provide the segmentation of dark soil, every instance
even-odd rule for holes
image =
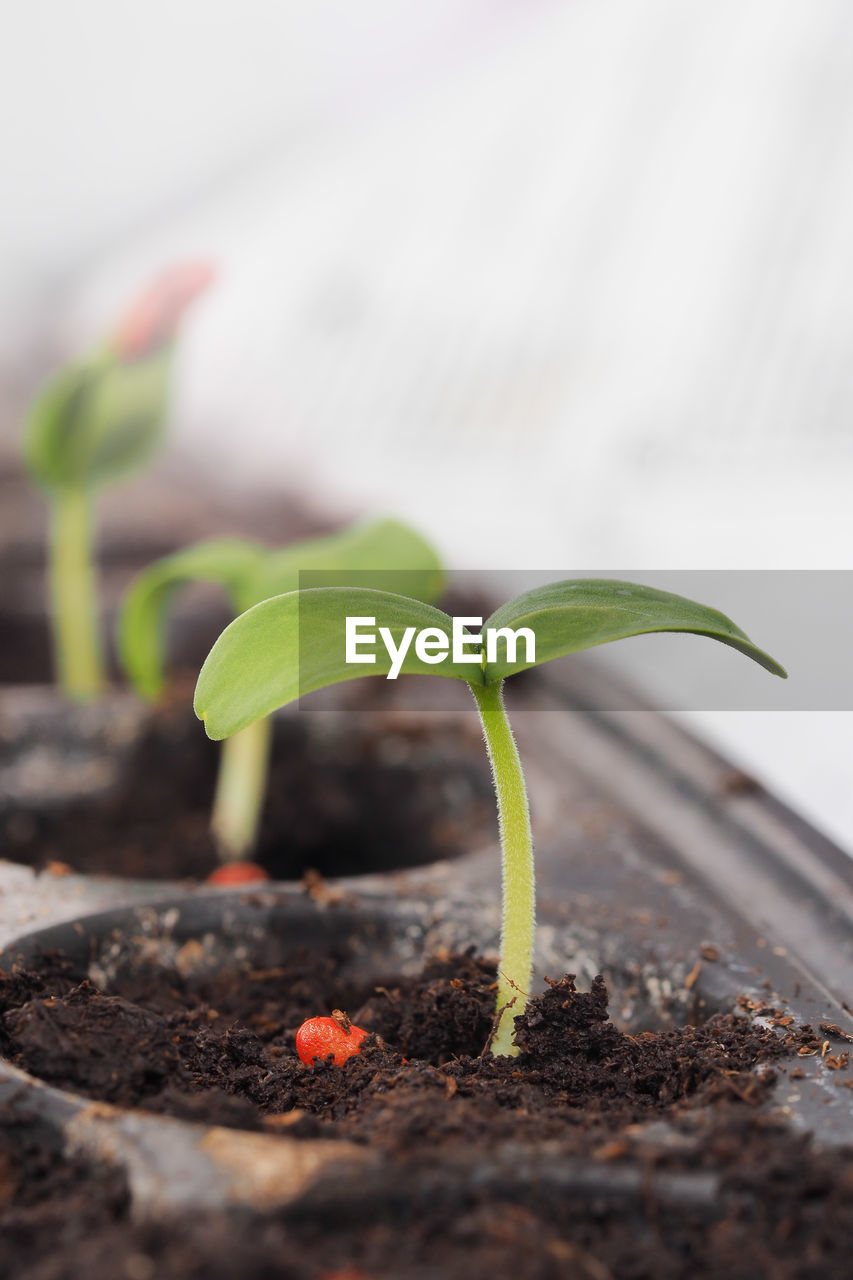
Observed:
[[[853,1244],[853,1152],[822,1153],[767,1121],[726,1106],[702,1135],[701,1156],[646,1154],[640,1166],[647,1187],[642,1197],[626,1202],[604,1196],[580,1199],[544,1186],[511,1195],[487,1195],[473,1185],[453,1198],[415,1193],[406,1205],[391,1195],[359,1220],[327,1206],[254,1218],[246,1214],[196,1216],[182,1223],[131,1224],[122,1180],[112,1171],[89,1169],[60,1155],[46,1138],[0,1118],[0,1273],[9,1280],[255,1280],[467,1280],[484,1275],[499,1280],[819,1280],[847,1275]],[[654,1191],[655,1174],[688,1172],[698,1164],[717,1175],[717,1192],[712,1205],[674,1205]],[[411,1168],[395,1168],[398,1178],[411,1173]]]
[[[4,1053],[45,1078],[98,1097],[180,1115],[276,1129],[285,1113],[287,1136],[332,1136],[381,1145],[387,1156],[378,1187],[362,1186],[254,1220],[243,1212],[171,1224],[131,1226],[122,1179],[64,1160],[44,1139],[11,1124],[0,1130],[0,1273],[21,1280],[159,1280],[240,1276],[246,1280],[455,1280],[473,1276],[627,1280],[816,1280],[847,1273],[853,1241],[853,1152],[816,1152],[805,1137],[792,1135],[766,1105],[771,1078],[809,1037],[808,1029],[780,1037],[731,1014],[716,1016],[702,1026],[629,1037],[609,1023],[603,982],[580,994],[567,977],[533,1001],[518,1027],[523,1052],[517,1060],[480,1058],[489,1031],[494,993],[493,968],[471,956],[436,959],[421,977],[360,990],[342,985],[333,962],[302,954],[274,971],[191,979],[176,970],[141,969],[122,978],[108,995],[95,989],[70,959],[53,954],[35,971],[2,978]],[[454,1159],[501,1148],[507,1139],[535,1144],[542,1161],[581,1159],[584,1169],[634,1178],[630,1192],[567,1189],[540,1171],[503,1189],[449,1174]],[[344,1068],[303,1066],[294,1055],[293,1034],[302,1018],[342,1004],[374,1037]]]
[[[470,956],[433,959],[420,978],[360,986],[338,975],[336,958],[300,952],[276,968],[196,976],[151,965],[137,968],[115,979],[108,992],[100,991],[68,957],[53,953],[36,972],[19,972],[1,979],[3,1054],[41,1078],[96,1099],[228,1125],[274,1128],[281,1113],[301,1113],[288,1128],[290,1135],[336,1137],[377,1144],[403,1154],[417,1141],[498,1143],[509,1138],[533,1142],[556,1139],[585,1151],[591,1130],[607,1130],[725,1098],[756,1106],[767,1090],[787,1042],[733,1014],[715,1016],[701,1025],[627,1036],[609,1022],[605,984],[598,978],[589,993],[578,993],[570,976],[550,986],[516,1023],[520,1058],[482,1056],[492,1026],[495,968]],[[293,1038],[303,1019],[342,1007],[373,1037],[343,1069],[328,1064],[308,1069],[297,1058]],[[788,1032],[787,1047],[800,1046],[802,1032]]]
[[[276,879],[299,879],[308,868],[326,876],[353,875],[417,865],[455,856],[494,836],[494,804],[487,764],[473,716],[469,734],[460,733],[459,723],[371,716],[369,725],[355,713],[345,713],[343,724],[324,715],[277,717],[268,793],[255,859]],[[77,872],[165,879],[204,878],[219,865],[209,825],[220,747],[208,741],[191,709],[191,688],[177,691],[172,702],[152,712],[143,734],[122,759],[118,781],[106,794],[86,795],[59,805],[26,806],[0,802],[0,856],[42,869],[54,864]]]
[[[0,1276],[9,1277],[32,1273],[43,1265],[50,1267],[85,1244],[96,1234],[127,1215],[127,1193],[123,1180],[114,1170],[89,1166],[78,1160],[62,1158],[55,1137],[33,1125],[17,1121],[0,1111]]]

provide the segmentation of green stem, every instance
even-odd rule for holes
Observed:
[[[256,842],[266,788],[271,739],[272,718],[264,717],[223,741],[211,822],[211,827],[222,862],[242,861],[252,852]]]
[[[519,1050],[513,1045],[514,1019],[525,1010],[531,981],[535,922],[535,888],[533,847],[528,801],[520,758],[503,702],[502,687],[500,683],[482,686],[470,686],[479,711],[492,770],[497,799],[502,855],[502,890],[503,912],[497,1005],[500,1015],[491,1053],[515,1056]]]
[[[58,678],[65,693],[76,701],[88,701],[97,697],[104,683],[103,662],[98,625],[98,607],[92,546],[92,515],[90,495],[84,488],[68,488],[55,492],[50,550],[50,572],[54,647]]]

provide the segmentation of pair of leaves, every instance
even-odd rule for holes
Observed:
[[[205,541],[161,559],[138,575],[125,597],[119,622],[119,649],[123,665],[139,693],[146,698],[157,698],[164,684],[165,625],[169,607],[178,588],[192,581],[212,582],[224,587],[236,615],[269,598],[293,591],[315,578],[338,585],[353,581],[380,590],[392,590],[427,601],[439,597],[443,588],[443,572],[436,551],[415,531],[399,521],[387,519],[347,529],[339,533],[298,543],[280,550],[271,550],[257,543],[233,539]]]
[[[222,739],[295,699],[320,688],[364,676],[388,674],[392,662],[384,643],[375,645],[376,663],[355,665],[346,661],[345,630],[347,617],[375,618],[375,631],[386,627],[396,649],[408,628],[432,629],[452,641],[452,618],[432,606],[397,595],[362,587],[330,586],[292,592],[264,601],[239,617],[221,634],[200,672],[194,706],[210,738]],[[619,639],[652,632],[685,632],[713,638],[740,651],[774,674],[784,677],[786,672],[721,612],[674,594],[628,582],[601,578],[560,581],[522,594],[496,610],[482,628],[531,628],[536,638],[535,662],[528,662],[523,641],[512,659],[505,640],[499,638],[496,659],[488,663],[483,651],[477,664],[455,663],[450,655],[436,666],[421,660],[410,643],[400,672],[445,676],[477,685],[494,684],[519,671],[571,653]]]
[[[67,366],[52,377],[39,394],[29,414],[24,441],[25,458],[35,479],[49,490],[76,488],[89,489],[113,481],[141,466],[158,447],[165,429],[173,348],[169,343],[135,361],[125,361],[109,349],[88,360]]]

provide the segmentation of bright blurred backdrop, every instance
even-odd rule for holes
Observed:
[[[390,508],[423,526],[460,568],[573,571],[761,568],[850,568],[853,524],[853,9],[847,0],[483,0],[313,0],[151,0],[143,7],[124,0],[2,0],[0,135],[5,183],[0,210],[0,361],[6,443],[45,359],[84,348],[150,270],[183,255],[211,254],[222,268],[217,289],[195,314],[184,352],[173,445],[208,474],[239,484],[301,484],[332,513]],[[853,790],[846,758],[852,718],[848,712],[685,712],[687,719],[853,851]],[[785,660],[785,636],[755,636]]]

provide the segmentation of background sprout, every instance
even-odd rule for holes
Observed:
[[[160,276],[135,300],[101,349],[56,373],[38,394],[27,421],[24,442],[25,459],[33,478],[48,492],[52,506],[49,564],[52,629],[57,676],[65,694],[81,702],[98,696],[104,679],[92,545],[94,496],[98,488],[133,472],[151,456],[162,438],[167,411],[175,335],[184,310],[209,285],[213,270],[205,263],[185,263]]]
[[[488,658],[485,644],[466,646],[478,656],[474,664],[458,661],[452,651],[453,620],[439,609],[401,596],[367,589],[326,587],[292,592],[264,602],[241,616],[220,635],[200,672],[194,706],[210,737],[217,740],[240,731],[270,711],[316,689],[364,675],[390,673],[392,656],[377,643],[374,665],[354,665],[345,659],[346,618],[374,618],[376,628],[384,627],[398,652],[408,634],[409,642],[400,671],[449,677],[468,682],[479,712],[495,783],[502,851],[503,905],[496,1030],[491,1049],[494,1054],[514,1055],[513,1019],[524,1010],[530,986],[535,924],[535,882],[530,818],[523,771],[501,694],[504,679],[531,666],[611,641],[651,632],[688,632],[713,638],[744,653],[772,673],[784,677],[786,672],[722,613],[679,596],[628,582],[590,579],[561,581],[526,592],[500,607],[484,624],[483,632],[527,628],[535,634],[535,661],[528,661],[526,645],[519,642],[514,655],[506,637],[497,636],[493,657]],[[434,651],[427,661],[411,643],[412,635],[429,629],[433,636],[446,639],[447,657],[437,662]]]
[[[164,690],[165,619],[176,590],[192,581],[210,581],[224,587],[236,616],[265,599],[298,589],[301,572],[321,571],[325,580],[345,582],[354,573],[362,584],[380,589],[393,586],[423,600],[435,600],[443,590],[444,575],[436,552],[419,534],[400,522],[385,519],[277,550],[242,540],[225,539],[202,542],[157,561],[138,575],[125,595],[119,621],[118,639],[121,661],[138,693],[152,701]],[[264,714],[227,740],[221,758],[210,825],[222,862],[245,860],[255,846],[266,789],[272,725]]]

